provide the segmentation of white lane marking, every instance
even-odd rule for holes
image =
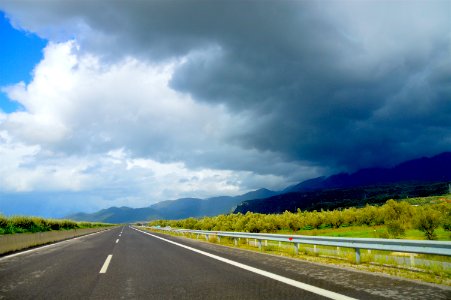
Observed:
[[[62,241],[58,241],[48,245],[39,246],[35,248],[29,250],[25,250],[17,253],[12,254],[2,257],[0,257],[0,261],[15,257],[20,255],[38,251],[48,248],[54,247],[60,245],[71,242],[72,241],[80,239],[97,234],[106,232],[112,229],[105,229],[107,230],[103,230],[96,232],[92,233]]]
[[[112,254],[110,254],[106,259],[99,273],[104,274],[102,273],[106,273],[107,270],[109,265],[112,258]]]
[[[119,239],[117,239],[116,242],[117,244],[119,241]]]
[[[229,264],[249,271],[284,283],[319,295],[332,299],[339,300],[355,300],[357,299],[340,294],[320,288],[297,281],[289,278],[266,271],[228,259],[215,255],[169,240],[137,229],[132,227],[132,229],[151,236],[192,251]]]

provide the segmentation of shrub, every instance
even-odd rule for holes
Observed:
[[[53,230],[69,229],[84,228],[89,228],[102,226],[106,226],[109,224],[99,223],[82,222],[78,223],[70,220],[58,220],[46,219],[38,217],[17,216],[9,217],[10,218],[0,215],[0,234],[24,233],[27,232],[41,232]]]
[[[0,228],[2,229],[6,229],[6,228],[8,224],[8,219],[2,215],[0,215]]]

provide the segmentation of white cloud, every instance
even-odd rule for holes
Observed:
[[[33,81],[28,85],[21,83],[4,89],[10,98],[25,106],[25,111],[10,114],[2,122],[2,126],[24,141],[55,148],[78,145],[78,151],[99,151],[124,146],[137,152],[153,155],[184,145],[191,146],[214,136],[224,128],[223,122],[229,117],[222,108],[197,104],[187,96],[175,92],[167,87],[167,83],[172,73],[174,64],[158,65],[144,64],[131,57],[113,65],[100,64],[96,57],[87,55],[77,55],[74,41],[60,44],[50,44],[45,50],[45,56],[42,62],[35,68]]]
[[[75,41],[52,43],[45,48],[44,58],[35,68],[32,81],[27,85],[21,83],[3,88],[10,98],[20,103],[25,110],[0,115],[0,157],[5,161],[0,168],[0,192],[71,192],[80,194],[80,201],[93,201],[92,205],[83,204],[84,208],[115,205],[145,206],[158,201],[183,197],[207,197],[221,195],[236,195],[258,187],[281,188],[288,184],[284,176],[271,174],[270,169],[280,167],[279,173],[295,169],[296,165],[286,163],[273,153],[240,148],[229,143],[230,136],[245,129],[247,122],[245,114],[231,116],[223,106],[195,102],[191,97],[172,90],[168,85],[175,67],[182,62],[171,62],[163,64],[144,63],[130,57],[118,62],[107,64],[94,56],[79,52]],[[253,167],[257,165],[262,167],[256,174]],[[315,173],[314,169],[306,170],[308,175]]]
[[[28,145],[18,142],[14,142],[7,132],[1,130],[0,135],[0,156],[2,160],[0,167],[0,192],[56,191],[61,190],[74,191],[78,191],[88,186],[90,179],[90,175],[83,172],[89,166],[84,160],[71,157],[59,157],[53,153],[45,151],[38,145]]]

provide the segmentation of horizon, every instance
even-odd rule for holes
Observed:
[[[376,167],[392,167],[405,161],[437,155],[451,150],[451,94],[449,77],[451,68],[451,1],[337,1],[333,2],[301,1],[256,2],[200,1],[174,1],[87,2],[73,1],[58,2],[0,1],[0,189],[0,213],[60,217],[79,212],[93,212],[110,207],[145,207],[169,199],[235,196],[263,188],[276,191],[312,178]]]

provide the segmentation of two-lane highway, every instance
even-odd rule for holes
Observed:
[[[105,232],[57,244],[51,247],[40,249],[16,256],[0,258],[0,299],[226,299],[326,299],[326,297],[337,299],[346,299],[350,297],[358,299],[381,299],[385,296],[392,299],[421,299],[426,293],[436,299],[450,299],[450,290],[446,288],[345,270],[256,253],[156,234],[147,234],[128,227],[120,227]],[[282,277],[292,281],[291,285],[270,276]],[[378,287],[386,285],[387,289],[381,291]],[[368,287],[359,288],[359,281]],[[400,283],[390,288],[390,282]],[[404,289],[404,293],[400,292],[399,286]],[[304,270],[311,269],[311,275]],[[346,277],[340,281],[337,276]],[[382,281],[379,285],[374,281]]]

